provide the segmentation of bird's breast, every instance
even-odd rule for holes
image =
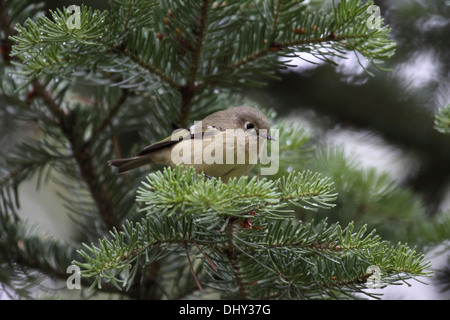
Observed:
[[[259,157],[259,153],[258,140],[256,135],[249,135],[244,132],[226,130],[228,131],[208,135],[206,134],[200,139],[184,139],[170,148],[170,166],[183,165],[194,166],[197,172],[203,172],[208,175],[218,177],[222,177],[223,180],[248,174],[257,162]]]

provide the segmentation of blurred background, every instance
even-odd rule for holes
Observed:
[[[450,212],[450,136],[439,133],[433,129],[434,116],[438,109],[450,103],[450,0],[411,0],[379,1],[375,0],[385,21],[392,29],[391,36],[397,44],[397,54],[384,66],[391,71],[370,70],[375,76],[368,75],[360,65],[369,65],[351,52],[346,60],[338,60],[338,67],[323,63],[305,55],[291,62],[295,67],[278,71],[279,81],[269,81],[265,88],[245,89],[244,94],[263,108],[276,110],[279,116],[297,120],[310,134],[315,143],[338,146],[362,168],[373,168],[386,173],[397,185],[408,189],[421,200],[422,210],[430,217],[445,212]],[[32,220],[39,221],[40,226],[59,237],[70,237],[70,220],[57,213],[64,209],[52,200],[52,207],[48,208],[42,198],[53,197],[52,191],[42,189],[36,195],[34,183],[30,182],[23,190],[29,195],[28,199],[23,199],[22,212]],[[412,281],[413,288],[399,286],[383,291],[385,299],[449,299],[449,291],[442,290],[442,286],[434,282],[427,286]],[[95,1],[54,0],[45,2],[48,10],[81,3],[100,9],[106,9],[106,4]],[[432,260],[433,268],[446,270],[448,263],[446,250],[427,251],[427,257]],[[316,6],[332,1],[313,1]]]

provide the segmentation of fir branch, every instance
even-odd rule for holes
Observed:
[[[238,74],[247,69],[254,70],[259,63],[270,57],[285,56],[285,55],[296,56],[296,52],[308,52],[316,57],[329,63],[335,64],[333,57],[343,57],[343,51],[357,51],[370,60],[378,68],[378,61],[385,61],[393,55],[396,44],[387,38],[389,30],[386,26],[381,26],[382,20],[378,29],[370,29],[367,23],[370,16],[367,12],[367,8],[371,5],[371,0],[364,4],[359,1],[341,1],[331,14],[327,15],[306,12],[305,7],[301,7],[292,13],[286,8],[290,6],[295,8],[296,4],[289,2],[282,5],[286,16],[284,25],[277,28],[275,35],[266,35],[262,32],[255,34],[255,39],[264,40],[265,45],[234,61],[225,68],[221,70],[220,77],[211,77],[210,84],[216,84],[227,77],[223,75]],[[350,22],[359,26],[357,29],[349,26]],[[244,35],[237,35],[238,39]]]
[[[89,9],[82,4],[80,16],[81,24],[80,28],[69,28],[66,22],[70,18],[65,8],[61,10],[51,11],[52,20],[42,16],[38,21],[27,20],[28,29],[18,24],[17,28],[19,35],[10,38],[16,42],[12,53],[20,62],[15,63],[22,68],[21,73],[29,79],[35,79],[45,73],[56,74],[60,77],[66,77],[73,74],[74,69],[81,66],[84,68],[88,67],[95,68],[107,65],[109,73],[113,69],[109,66],[111,53],[122,56],[129,56],[144,66],[154,74],[164,79],[163,73],[155,68],[146,65],[124,49],[124,42],[117,43],[117,38],[109,38],[106,32],[108,28],[114,31],[118,25],[108,25],[108,13]],[[147,16],[149,12],[144,10],[152,6],[155,2],[143,1],[137,1],[141,3],[135,9],[133,6],[133,13],[144,12]],[[133,21],[138,17],[133,16]],[[110,23],[118,23],[118,20]]]
[[[330,208],[334,206],[332,203],[336,199],[337,193],[331,193],[332,189],[332,183],[329,178],[322,178],[320,174],[316,173],[314,174],[308,171],[300,174],[300,175],[295,172],[291,173],[286,177],[283,176],[282,179],[277,182],[282,193],[283,194],[282,199],[294,205],[302,207],[309,210],[315,210],[319,208]],[[299,200],[304,203],[305,204],[300,204]]]
[[[14,216],[16,215],[15,208],[19,208],[20,204],[18,190],[20,184],[24,181],[31,178],[32,176],[37,175],[37,189],[42,183],[42,179],[47,180],[50,173],[54,166],[61,162],[70,159],[65,155],[61,154],[55,147],[40,141],[38,141],[32,144],[24,143],[17,145],[14,149],[9,151],[4,160],[6,166],[1,168],[8,173],[0,177],[0,190],[3,206],[3,212],[7,213],[11,212]]]
[[[161,259],[171,253],[182,252],[187,243],[195,243],[209,249],[209,257],[213,262],[215,267],[211,269],[211,277],[208,281],[208,286],[239,292],[239,298],[271,297],[312,298],[329,294],[333,296],[337,291],[350,296],[355,292],[365,293],[364,281],[369,277],[366,270],[369,265],[377,265],[383,272],[382,283],[390,284],[410,278],[427,275],[425,270],[430,266],[421,255],[403,245],[393,247],[372,232],[365,236],[365,227],[355,234],[352,223],[343,230],[336,224],[329,226],[323,222],[318,225],[295,223],[289,220],[271,222],[267,227],[260,230],[241,228],[234,222],[229,223],[225,232],[209,231],[187,219],[164,218],[153,215],[143,218],[141,223],[134,225],[128,223],[123,232],[112,234],[112,240],[101,240],[98,246],[86,246],[84,251],[79,251],[85,262],[72,262],[83,268],[83,275],[87,277],[97,277],[94,283],[98,284],[101,279],[111,282],[120,283],[123,269],[133,268],[140,263],[150,264]],[[172,230],[169,235],[165,230]]]
[[[181,86],[170,77],[166,75],[163,71],[148,63],[141,59],[136,55],[122,46],[114,46],[110,48],[111,52],[117,53],[125,56],[152,74],[156,76],[163,81],[175,89],[180,90]]]
[[[227,240],[227,246],[223,252],[229,261],[233,272],[234,278],[236,282],[241,299],[248,299],[249,297],[240,267],[240,260],[237,253],[236,254],[237,249],[234,241],[235,237],[234,232],[234,224],[229,224],[226,230]]]
[[[438,113],[435,115],[434,126],[435,130],[442,133],[446,134],[450,134],[450,104],[449,104],[445,107],[440,109]]]
[[[0,264],[5,272],[13,270],[9,277],[16,280],[16,284],[8,283],[4,283],[12,287],[17,287],[19,283],[24,282],[25,283],[37,276],[37,284],[45,279],[41,275],[46,275],[55,280],[59,280],[65,283],[69,275],[66,271],[67,267],[71,265],[71,261],[75,255],[76,248],[71,244],[55,239],[47,235],[43,235],[34,227],[30,227],[28,222],[16,217],[13,220],[10,215],[0,210]],[[117,292],[117,288],[107,284],[102,288],[106,292]],[[84,285],[89,286],[92,282],[87,278],[82,278],[80,282]],[[31,298],[32,291],[20,294]],[[6,266],[14,266],[14,268],[6,268]]]
[[[319,174],[314,175],[309,172],[299,173],[293,172],[285,179],[276,182],[264,179],[258,181],[257,176],[248,181],[248,177],[243,177],[224,183],[218,179],[206,180],[200,176],[198,179],[192,167],[183,171],[181,166],[174,170],[166,168],[161,172],[151,173],[138,191],[137,201],[146,204],[142,210],[148,211],[163,209],[169,216],[182,211],[182,216],[189,215],[196,218],[199,223],[214,225],[221,223],[223,216],[250,218],[254,215],[270,215],[275,217],[284,212],[289,205],[300,206],[309,210],[315,210],[319,208],[330,208],[336,197],[330,181]]]
[[[286,64],[278,60],[278,56],[295,56],[295,51],[308,52],[320,59],[335,64],[334,57],[343,57],[344,51],[358,51],[375,65],[389,58],[394,52],[395,44],[386,38],[390,30],[385,26],[371,30],[367,24],[370,14],[366,12],[372,1],[363,4],[359,1],[341,1],[330,14],[308,12],[304,4],[291,1],[274,1],[269,4],[257,3],[253,5],[243,4],[238,1],[212,4],[207,0],[188,8],[182,3],[175,2],[169,10],[169,18],[161,17],[163,4],[150,19],[153,4],[137,1],[123,1],[111,1],[111,13],[92,11],[82,6],[82,30],[68,30],[63,20],[68,18],[67,13],[59,11],[52,12],[54,22],[44,17],[35,23],[30,20],[28,28],[18,27],[21,35],[12,38],[16,43],[12,53],[22,61],[19,65],[27,78],[49,73],[57,73],[61,76],[69,76],[73,70],[81,65],[97,69],[102,73],[123,71],[130,75],[119,81],[118,85],[152,88],[160,81],[176,91],[180,96],[178,127],[186,127],[194,103],[199,103],[203,92],[213,87],[225,87],[231,84],[261,85],[262,81],[254,81],[255,76],[273,77],[273,68],[285,68]],[[238,10],[255,17],[241,23],[229,18],[224,20],[224,14],[232,14]],[[151,33],[152,22],[143,23],[147,20],[154,20],[155,29],[162,23],[166,32]],[[154,77],[147,77],[131,72],[138,66]],[[133,18],[141,29],[130,32],[123,30],[124,26],[130,29]],[[213,45],[211,39],[224,39]],[[94,50],[97,59],[90,59]],[[68,39],[68,31],[75,39]],[[270,23],[270,28],[265,28],[265,22]],[[237,38],[239,51],[235,49]],[[350,23],[359,27],[351,28]],[[93,27],[87,28],[88,23]]]
[[[278,21],[279,19],[282,2],[282,0],[278,0],[277,3],[275,11],[275,16],[273,20],[272,28],[272,32],[274,36],[278,27]]]
[[[113,21],[116,20],[120,22],[119,32],[125,35],[130,31],[139,28],[145,28],[151,26],[153,22],[153,16],[152,8],[159,3],[155,0],[109,0],[108,3],[111,8],[110,14]]]
[[[63,276],[65,268],[69,265],[71,253],[67,246],[53,239],[47,239],[37,234],[35,230],[29,228],[26,223],[19,218],[14,219],[0,210],[0,263],[16,263],[26,268],[36,269],[66,279],[66,275]]]
[[[300,171],[306,167],[312,159],[314,148],[311,143],[310,138],[311,140],[310,134],[303,128],[292,122],[281,120],[274,120],[270,122],[273,123],[272,128],[279,130],[279,164],[280,168],[276,177],[279,177],[291,171]]]
[[[76,133],[77,128],[75,114],[71,112],[67,114],[63,112],[60,106],[40,82],[34,82],[34,91],[37,96],[42,97],[43,101],[57,121],[61,130],[71,147],[72,154],[78,166],[82,180],[86,183],[97,206],[99,213],[109,230],[116,225],[116,216],[112,201],[106,186],[99,184],[100,179],[96,167],[93,163],[93,153],[90,149],[87,141],[80,143],[81,136]],[[125,99],[125,95],[118,101],[118,106],[122,105],[121,99]]]
[[[364,292],[364,281],[368,277],[365,271],[369,265],[376,265],[384,271],[386,284],[394,283],[399,280],[424,275],[428,265],[423,256],[403,245],[393,247],[373,232],[366,235],[365,227],[354,233],[354,224],[349,224],[343,231],[338,224],[328,226],[326,222],[304,224],[295,222],[270,212],[281,208],[279,201],[286,199],[291,204],[303,206],[301,199],[306,197],[310,202],[313,194],[332,194],[328,188],[322,189],[330,183],[309,173],[293,174],[282,182],[250,182],[250,186],[239,181],[231,184],[233,193],[246,195],[241,189],[238,193],[234,188],[247,187],[249,197],[230,198],[225,184],[195,176],[192,169],[183,171],[179,168],[164,170],[163,174],[151,174],[138,195],[138,200],[146,203],[147,216],[137,224],[127,223],[123,232],[113,232],[111,240],[102,239],[99,246],[85,246],[85,251],[78,251],[86,261],[75,263],[84,269],[83,274],[88,277],[96,277],[96,284],[102,279],[119,283],[124,268],[135,268],[140,263],[151,264],[170,254],[182,252],[188,243],[208,249],[207,266],[211,275],[207,283],[216,289],[239,293],[239,298],[270,297],[307,298],[341,293],[347,295],[357,292]],[[218,202],[219,198],[210,198],[214,194],[219,194],[229,200],[230,207],[215,213],[212,204]],[[251,218],[255,228],[249,227],[238,222],[247,217]],[[320,206],[329,207],[329,199],[323,200],[314,199]],[[274,189],[273,199],[265,199],[270,189]],[[209,191],[206,203],[202,188]],[[262,207],[256,205],[260,196]],[[254,214],[248,214],[250,206]],[[253,192],[267,189],[264,193]],[[307,190],[318,192],[303,192]]]
[[[207,24],[208,10],[210,10],[210,0],[202,0],[200,11],[198,28],[197,33],[197,37],[192,58],[190,65],[189,75],[187,79],[186,85],[179,89],[182,99],[180,114],[180,118],[178,122],[179,126],[183,128],[187,127],[189,116],[190,108],[197,84],[196,85],[196,80],[200,61]]]
[[[109,112],[108,116],[104,118],[100,124],[94,129],[94,132],[91,137],[95,137],[102,132],[109,126],[111,125],[111,123],[116,116],[120,109],[124,104],[126,100],[128,95],[128,91],[123,89],[119,98]],[[88,141],[86,141],[86,145],[87,144],[91,143]]]
[[[132,17],[133,4],[134,5],[133,1],[129,1],[128,8],[125,18],[124,26],[124,30],[127,30],[130,22],[130,18]]]
[[[187,242],[184,243],[186,255],[191,269],[193,275],[199,289],[202,294],[204,293],[203,287],[201,285],[197,277],[193,266],[192,263],[189,252],[188,247],[188,246]]]
[[[308,46],[313,46],[317,45],[324,46],[327,44],[331,44],[335,43],[341,45],[349,50],[353,47],[346,42],[352,40],[366,40],[370,37],[366,34],[346,35],[337,35],[331,32],[331,35],[321,36],[304,39],[295,40],[284,42],[278,43],[274,43],[270,46],[264,48],[248,57],[245,57],[241,60],[234,63],[228,67],[229,71],[239,69],[261,58],[279,51],[285,49]],[[316,51],[315,54],[319,54]],[[330,62],[329,60],[326,61]]]

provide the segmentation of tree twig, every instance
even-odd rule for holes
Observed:
[[[198,287],[202,294],[204,293],[203,286],[202,288],[201,284],[198,279],[195,272],[192,262],[190,258],[189,250],[188,249],[187,242],[184,242],[185,250],[190,267],[192,273],[194,277],[196,283]]]
[[[207,24],[207,19],[210,2],[209,0],[203,0],[199,19],[199,23],[197,36],[197,40],[195,45],[194,52],[190,65],[189,74],[186,85],[180,88],[179,88],[182,98],[179,122],[180,127],[186,127],[189,116],[192,100],[198,88],[196,81],[204,40]]]
[[[69,142],[71,147],[73,156],[80,170],[82,180],[85,182],[96,205],[100,215],[105,223],[108,229],[112,229],[113,227],[120,228],[115,221],[115,212],[111,197],[108,193],[107,186],[98,184],[99,179],[99,175],[92,161],[93,155],[88,145],[84,143],[80,145],[77,141],[76,133],[74,132],[76,123],[72,113],[65,114],[47,90],[43,86],[39,81],[34,81],[34,90],[37,95],[41,97],[48,108],[58,122],[61,130]]]

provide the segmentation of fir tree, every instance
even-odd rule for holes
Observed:
[[[373,27],[372,1],[343,0],[326,10],[316,10],[302,1],[186,1],[110,0],[108,11],[94,10],[86,6],[59,9],[38,16],[39,6],[28,4],[26,0],[1,1],[2,52],[1,113],[6,144],[1,159],[0,189],[2,201],[0,207],[0,281],[17,295],[29,296],[42,278],[66,281],[68,266],[81,267],[83,288],[92,288],[91,294],[100,292],[117,293],[133,298],[184,298],[204,292],[227,298],[256,299],[305,299],[353,297],[360,292],[370,296],[367,283],[377,276],[381,287],[427,274],[429,265],[422,254],[406,244],[392,245],[359,221],[342,224],[324,219],[298,220],[299,214],[314,216],[315,211],[325,211],[338,205],[346,211],[346,201],[341,202],[334,178],[351,179],[337,174],[326,177],[324,170],[306,170],[308,158],[315,157],[310,138],[305,132],[268,111],[274,128],[280,129],[280,169],[277,175],[260,179],[256,170],[249,176],[226,183],[187,171],[157,167],[118,175],[106,164],[108,159],[129,155],[138,148],[169,135],[175,128],[184,127],[214,111],[246,102],[239,92],[245,86],[262,86],[267,79],[276,77],[275,70],[289,66],[289,59],[305,52],[334,65],[350,51],[356,52],[379,68],[394,54],[395,44],[388,38],[390,30],[380,18],[378,27]],[[37,176],[39,185],[54,181],[66,190],[59,194],[80,230],[78,239],[68,242],[46,237],[30,227],[18,214],[20,184]],[[39,136],[10,144],[11,132],[23,122],[32,123],[39,129]],[[374,196],[381,202],[390,200],[379,196],[393,185],[373,171],[364,183],[377,185],[379,189],[367,191],[367,197]],[[406,202],[414,196],[400,192],[392,197]],[[414,214],[414,205],[403,214]]]

